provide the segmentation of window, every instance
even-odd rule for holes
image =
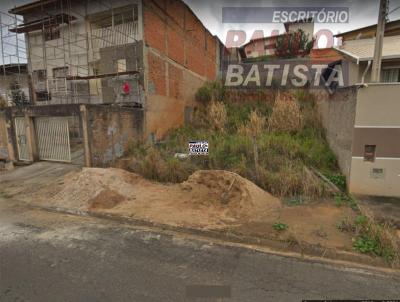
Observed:
[[[46,91],[37,91],[36,94],[36,100],[40,102],[42,101],[46,101],[51,100],[51,95]]]
[[[89,17],[93,28],[105,28],[113,26],[113,20],[115,26],[117,25],[124,24],[132,22],[137,21],[138,17],[137,5],[133,6],[128,6],[117,8],[103,12],[92,15]]]
[[[57,68],[53,68],[53,77],[56,78],[65,78],[68,74],[68,67],[59,67]]]
[[[44,68],[43,70],[34,70],[33,73],[33,78],[35,82],[39,82],[46,81],[47,77],[47,72]]]
[[[130,9],[127,9],[127,11],[119,12],[114,12],[114,25],[117,25],[132,22],[134,21],[133,11],[130,7]]]
[[[365,145],[364,148],[364,161],[368,161],[373,162],[375,161],[375,157],[376,145]]]
[[[127,68],[126,70],[126,59],[118,59],[117,62],[117,72],[126,72]]]
[[[381,81],[384,82],[388,83],[393,82],[400,82],[400,68],[385,68],[387,69],[382,69]]]
[[[44,37],[45,41],[55,40],[56,39],[60,38],[60,31],[58,27],[48,27],[44,29]]]
[[[68,67],[60,67],[56,68],[53,68],[53,80],[50,87],[51,91],[56,92],[62,92],[66,91],[67,85],[66,78],[68,74]]]

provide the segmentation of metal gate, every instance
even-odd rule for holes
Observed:
[[[54,161],[71,162],[71,156],[68,121],[68,117],[40,117],[35,119],[35,126],[37,138],[38,145],[39,159],[44,160]]]
[[[27,141],[25,118],[26,117],[16,117],[15,120],[15,127],[17,143],[18,154],[19,160],[24,161],[28,161],[30,160],[29,155]]]

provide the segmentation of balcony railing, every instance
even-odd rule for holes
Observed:
[[[138,22],[128,22],[130,23],[125,23],[117,25],[113,27],[109,27],[94,29],[91,30],[91,34],[92,46],[94,50],[106,47],[118,45],[122,45],[135,42],[138,38]]]

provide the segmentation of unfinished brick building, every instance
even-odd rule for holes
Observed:
[[[8,20],[16,21],[1,25],[15,38],[16,55],[26,54],[31,106],[5,108],[0,114],[0,149],[2,154],[0,159],[29,161],[48,160],[71,162],[76,158],[88,166],[111,166],[115,159],[122,156],[131,140],[141,138],[154,141],[163,137],[169,129],[176,127],[189,120],[195,103],[195,92],[205,81],[216,79],[223,47],[217,38],[211,35],[186,4],[179,0],[40,0],[11,9]],[[24,46],[17,42],[25,41]]]
[[[215,80],[219,67],[220,55],[222,46],[218,39],[207,30],[187,5],[182,0],[118,0],[114,1],[64,0],[40,0],[11,9],[9,13],[22,16],[24,21],[9,30],[18,34],[25,34],[28,54],[28,70],[32,80],[31,99],[33,104],[38,105],[81,103],[96,104],[120,104],[144,108],[145,114],[144,137],[154,139],[162,137],[168,129],[183,123],[189,117],[194,104],[194,93],[205,80]]]

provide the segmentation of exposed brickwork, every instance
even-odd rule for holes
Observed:
[[[207,61],[207,57],[204,56],[204,49],[199,49],[195,43],[188,43],[186,44],[187,56],[187,68],[202,76],[205,76],[205,66],[206,66],[205,62]]]
[[[152,47],[165,54],[166,48],[166,44],[165,40],[166,34],[166,24],[157,13],[153,10],[149,9],[144,9],[144,34],[146,38],[146,43]]]
[[[143,5],[145,53],[147,57],[147,62],[145,66],[147,73],[146,110],[146,123],[145,136],[154,135],[158,138],[163,137],[170,129],[181,125],[184,121],[184,113],[187,108],[195,106],[195,93],[205,80],[216,80],[218,64],[217,50],[219,47],[217,39],[211,35],[189,8],[180,0],[144,0]]]
[[[153,94],[166,95],[166,80],[165,65],[165,61],[158,56],[150,52],[148,54],[148,62],[149,90],[149,94]]]
[[[186,68],[202,77],[206,77],[209,80],[215,80],[217,69],[217,41],[201,23],[188,7],[180,0],[144,0],[144,40],[146,45],[159,53],[162,60],[172,60],[181,65],[181,68]],[[148,61],[148,69],[150,86],[154,85],[156,90],[155,94],[176,97],[183,94],[175,91],[170,91],[170,95],[164,86],[179,79],[167,79],[168,75],[159,60],[155,59],[153,54],[149,50]],[[162,84],[162,74],[165,78]]]
[[[177,0],[168,0],[167,3],[167,8],[166,6],[167,13],[180,28],[184,28],[184,22],[185,18],[184,16],[185,10],[185,6],[181,1]]]
[[[169,90],[170,96],[177,99],[181,99],[183,96],[182,92],[183,86],[182,88],[183,82],[183,70],[180,68],[178,68],[171,64],[168,64],[169,82]]]
[[[179,28],[176,26],[172,27],[168,27],[167,33],[168,57],[173,60],[182,65],[186,64],[185,63],[184,39],[182,32],[184,32]]]

